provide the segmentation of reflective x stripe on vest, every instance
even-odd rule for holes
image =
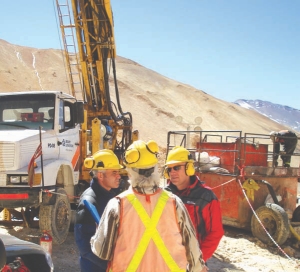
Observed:
[[[166,247],[159,233],[156,228],[163,211],[168,200],[170,196],[164,191],[162,191],[161,195],[156,205],[151,218],[148,215],[146,211],[141,203],[134,194],[127,195],[128,200],[132,205],[136,211],[144,225],[146,229],[139,243],[135,253],[126,271],[127,272],[132,271],[136,271],[145,253],[149,243],[152,239],[161,255],[164,260],[169,268],[173,272],[184,272],[187,270],[181,270],[176,263]]]

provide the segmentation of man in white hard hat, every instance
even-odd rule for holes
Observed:
[[[84,203],[84,199],[95,206],[100,216],[101,216],[109,200],[115,196],[113,188],[118,188],[120,181],[120,169],[125,167],[119,164],[119,160],[112,150],[105,149],[97,152],[91,157],[85,159],[84,166],[88,169],[93,170],[93,178],[88,189],[85,190],[81,196],[79,204],[76,213],[74,233],[76,241],[80,254],[80,262],[81,272],[105,272],[107,267],[107,261],[100,259],[91,252],[90,240],[95,233],[96,229],[96,223],[88,209]]]
[[[282,130],[278,132],[273,131],[270,133],[270,137],[272,140],[274,144],[274,153],[273,158],[274,166],[278,166],[278,163],[279,153],[281,158],[282,159],[283,167],[290,167],[291,159],[291,157],[294,153],[294,151],[297,145],[298,139],[297,135],[293,132],[288,130]],[[283,147],[283,153],[281,155],[280,151],[280,145],[284,146]]]
[[[131,188],[109,201],[103,214],[98,228],[91,240],[92,250],[96,255],[105,260],[109,260],[108,271],[138,271],[142,272],[157,271],[188,271],[203,272],[207,271],[192,223],[182,201],[174,195],[160,188],[160,177],[157,166],[158,144],[154,141],[145,142],[138,140],[128,147],[125,153],[124,160],[131,182]]]

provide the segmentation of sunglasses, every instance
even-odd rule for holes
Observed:
[[[173,168],[174,171],[179,171],[181,167],[182,166],[184,165],[178,165],[173,167],[169,167],[168,166],[167,171],[169,174]]]

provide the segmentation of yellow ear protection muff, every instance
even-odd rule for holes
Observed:
[[[135,149],[127,149],[125,152],[123,158],[124,156],[124,161],[126,165],[132,164],[137,162],[138,161],[140,157],[140,153],[139,150]]]
[[[165,179],[169,179],[170,177],[168,172],[168,168],[167,165],[164,169],[164,170],[163,174]]]
[[[195,173],[194,163],[192,162],[187,162],[185,170],[187,176],[193,176]],[[189,161],[193,160],[192,156],[193,155],[189,153],[188,155],[188,159]]]
[[[185,172],[187,176],[193,176],[195,173],[194,163],[190,162],[189,161],[186,165]]]

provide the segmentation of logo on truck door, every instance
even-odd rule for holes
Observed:
[[[73,147],[73,145],[70,140],[67,140],[63,139],[62,142],[62,146],[67,147]]]

